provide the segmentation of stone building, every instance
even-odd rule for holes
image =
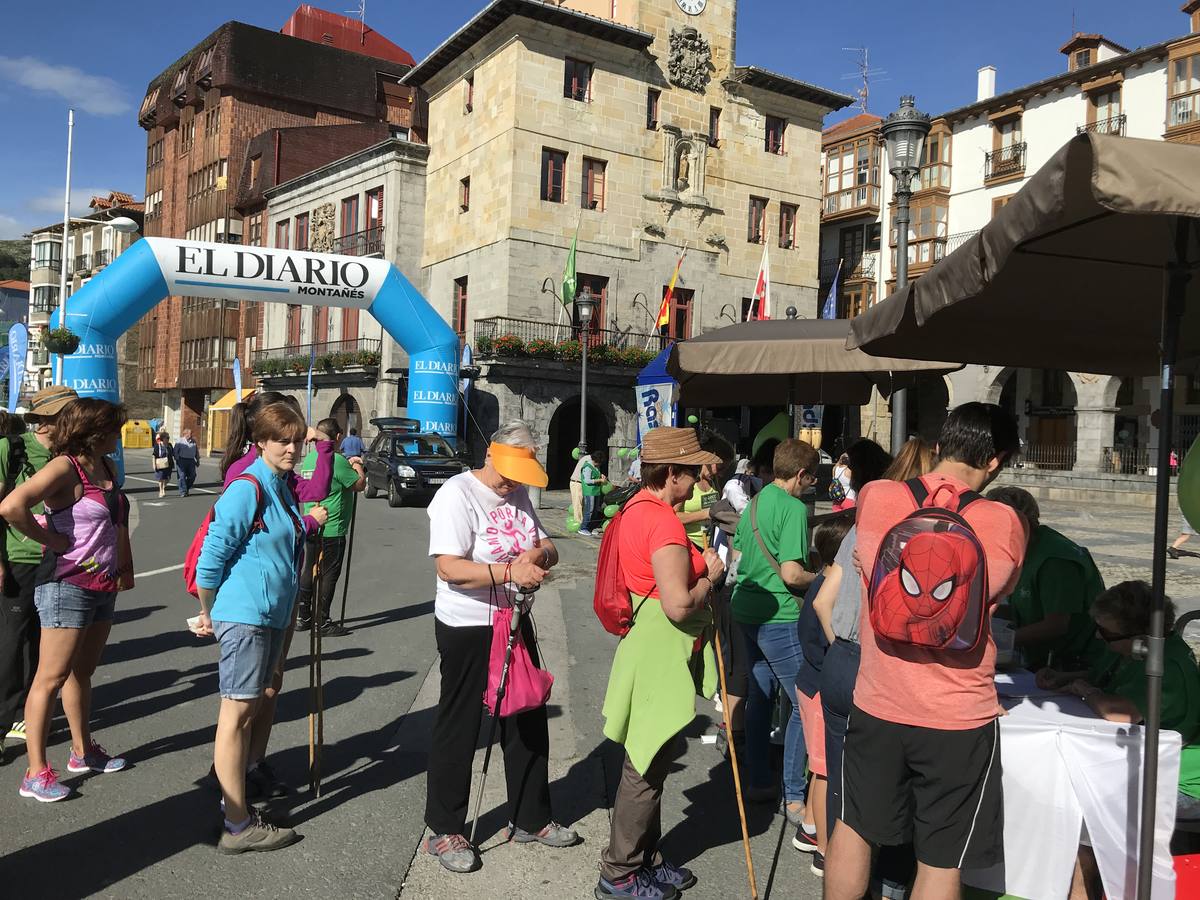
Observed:
[[[1182,7],[1189,20],[1190,33],[1131,50],[1099,34],[1075,34],[1059,49],[1065,64],[1061,71],[1035,83],[997,92],[997,69],[988,65],[978,70],[976,102],[935,116],[912,201],[908,256],[910,278],[919,278],[986,224],[1052,155],[1078,133],[1089,132],[1194,143],[1200,141],[1200,0],[1193,0]],[[945,378],[925,378],[909,400],[909,432],[935,437],[948,408],[971,399],[1002,403],[1019,419],[1026,469],[1121,477],[1144,475],[1155,464],[1158,389],[1155,378],[1123,378],[1062,371],[970,366]],[[838,298],[840,315],[852,317],[893,290],[897,240],[891,177],[877,181],[873,162],[865,176],[863,160],[879,157],[879,116],[859,115],[825,130],[823,172],[824,194],[820,258],[821,299],[829,292],[839,267]],[[1200,433],[1200,376],[1190,376],[1177,387],[1175,411],[1179,447],[1184,450]],[[879,401],[863,410],[862,429],[886,445],[891,427],[886,403]],[[1080,297],[1080,316],[1087,315],[1086,298]]]
[[[423,263],[428,298],[477,350],[483,372],[473,386],[468,433],[477,441],[503,420],[520,415],[548,437],[552,479],[578,438],[579,372],[572,362],[502,357],[489,348],[498,336],[541,347],[575,337],[557,296],[570,246],[577,235],[577,285],[598,300],[589,345],[627,349],[659,346],[654,322],[677,260],[686,253],[670,312],[669,336],[681,339],[746,316],[764,249],[770,249],[771,316],[782,317],[788,306],[808,310],[816,304],[820,134],[824,115],[851,102],[849,97],[736,61],[736,0],[603,2],[596,0],[494,0],[402,79],[429,95],[429,146]],[[632,368],[599,367],[588,397],[589,447],[619,446],[635,441]]]

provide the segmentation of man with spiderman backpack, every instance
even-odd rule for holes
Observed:
[[[826,900],[856,900],[867,892],[872,846],[913,842],[918,862],[917,889],[921,896],[958,896],[961,869],[989,867],[1003,859],[1003,815],[998,717],[1001,713],[993,683],[996,651],[990,632],[990,617],[998,600],[1011,592],[1020,574],[1026,543],[1024,527],[1012,509],[979,496],[1020,447],[1014,418],[995,404],[967,403],[950,412],[938,442],[939,464],[927,475],[906,483],[876,481],[865,486],[858,499],[856,556],[862,571],[865,599],[861,615],[862,658],[845,740],[842,807],[831,839],[826,870]]]

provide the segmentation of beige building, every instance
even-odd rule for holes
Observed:
[[[593,341],[645,347],[676,261],[687,252],[671,310],[669,334],[681,339],[745,316],[765,247],[770,251],[772,317],[816,307],[821,196],[819,176],[823,116],[850,103],[852,98],[753,67],[736,65],[736,0],[566,0],[560,6],[535,0],[495,0],[403,78],[429,95],[429,146],[423,264],[427,296],[468,342],[500,334],[545,338],[561,315],[557,292],[572,239],[578,234],[577,283],[598,298]],[[523,415],[550,437],[549,461],[564,457],[578,436],[578,367],[559,362],[494,361],[482,352],[481,402],[471,404],[480,432],[513,415]],[[590,446],[631,444],[635,426],[630,372],[598,372],[596,390],[589,392]]]

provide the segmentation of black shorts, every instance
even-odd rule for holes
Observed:
[[[912,840],[918,861],[936,868],[985,868],[1003,861],[1003,816],[1000,745],[998,720],[970,730],[943,730],[892,723],[870,716],[854,706],[850,713],[843,760],[842,809],[839,817],[865,840],[878,845],[896,845]]]

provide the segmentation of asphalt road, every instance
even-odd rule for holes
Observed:
[[[215,464],[203,462],[197,493],[159,501],[146,454],[132,452],[127,490],[134,503],[136,589],[120,597],[113,635],[94,683],[94,724],[99,741],[129,759],[128,772],[71,779],[79,794],[63,804],[37,804],[16,795],[25,757],[10,750],[0,774],[0,897],[184,898],[233,894],[244,897],[451,898],[588,897],[595,880],[620,753],[602,737],[600,709],[615,640],[602,631],[591,610],[591,576],[597,541],[562,535],[562,510],[544,510],[544,520],[558,536],[564,560],[535,606],[542,651],[556,679],[551,711],[552,773],[556,819],[578,824],[586,843],[565,852],[503,842],[502,759],[494,757],[481,820],[485,868],[471,876],[451,876],[419,850],[423,834],[424,774],[437,687],[425,510],[388,508],[384,500],[361,501],[345,638],[327,640],[324,647],[325,727],[324,783],[320,798],[303,789],[271,809],[295,824],[305,840],[282,852],[226,859],[214,852],[220,821],[216,794],[199,782],[209,768],[217,699],[215,647],[191,636],[183,624],[196,605],[184,592],[180,575],[185,548],[218,489]],[[728,766],[700,738],[714,715],[711,704],[700,702],[684,755],[669,778],[664,800],[665,851],[701,878],[690,898],[749,896]],[[1148,576],[1151,516],[1147,511],[1044,504],[1043,520],[1090,544],[1108,580]],[[808,872],[808,858],[795,852],[781,818],[760,807],[749,815],[760,897],[819,898],[821,882]],[[271,750],[279,774],[299,788],[307,783],[308,636],[300,634],[293,649]],[[1171,563],[1170,589],[1183,608],[1200,608],[1200,558]],[[51,741],[51,761],[64,771],[69,739],[60,716]]]

